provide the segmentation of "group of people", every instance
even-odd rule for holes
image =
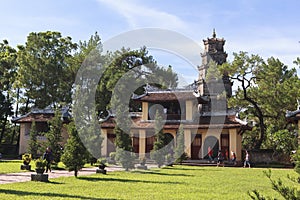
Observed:
[[[224,156],[221,150],[218,151],[217,160],[217,166],[218,166],[222,165],[224,160]],[[248,167],[250,168],[251,167],[250,162],[250,157],[248,152],[246,149],[245,154],[245,158],[243,167],[249,166]],[[233,151],[231,151],[231,156],[230,160],[232,164],[236,165],[237,164],[236,162],[237,156],[236,158],[236,153]],[[208,155],[209,161],[210,163],[213,159],[213,149],[210,147],[208,147]],[[228,153],[226,153],[226,158],[228,158]]]

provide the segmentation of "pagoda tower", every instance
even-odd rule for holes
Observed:
[[[199,74],[198,83],[198,91],[200,96],[206,96],[213,100],[217,99],[222,93],[226,92],[226,97],[231,97],[232,93],[232,85],[227,74],[222,74],[220,80],[214,80],[209,82],[207,79],[207,73],[210,66],[213,60],[216,65],[221,65],[226,62],[226,59],[228,55],[224,50],[225,39],[221,38],[217,38],[216,33],[214,28],[213,32],[212,37],[205,40],[203,40],[204,44],[204,51],[201,55],[202,61],[202,65],[198,67]],[[211,109],[211,105],[207,105],[202,108],[202,112],[208,112],[212,111]],[[224,102],[219,101],[220,107],[224,107]],[[225,99],[225,106],[227,110],[227,104]],[[216,69],[215,71],[216,75],[218,73]]]

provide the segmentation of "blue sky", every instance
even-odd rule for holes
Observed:
[[[265,1],[255,0],[230,0],[226,1],[218,0],[205,1],[199,0],[182,1],[176,0],[154,1],[126,0],[79,0],[75,1],[67,0],[33,0],[23,1],[12,0],[8,1],[1,1],[0,24],[2,28],[0,32],[0,40],[7,39],[12,46],[25,43],[27,35],[31,32],[35,32],[51,30],[60,32],[65,36],[71,36],[74,42],[81,40],[86,40],[97,31],[104,42],[105,41],[121,33],[135,29],[152,27],[166,29],[178,32],[193,40],[203,47],[203,39],[211,36],[214,27],[218,36],[226,39],[225,49],[231,61],[233,52],[245,51],[263,56],[265,58],[272,56],[278,58],[287,65],[294,66],[291,62],[300,56],[300,22],[299,1],[295,0],[286,1],[282,0]],[[164,65],[171,64],[179,74],[181,73],[188,83],[197,78],[197,71],[187,67],[188,64],[178,57],[165,52],[151,51],[158,62]],[[199,56],[199,65],[202,63]],[[203,51],[199,48],[199,54]]]

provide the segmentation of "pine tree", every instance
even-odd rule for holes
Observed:
[[[58,143],[62,141],[62,137],[61,133],[63,125],[61,118],[61,112],[58,110],[56,110],[54,116],[49,122],[50,130],[45,134],[47,138],[48,142],[47,143],[48,147],[52,150],[54,162],[57,163],[61,160],[60,159],[62,153],[62,149],[60,144]]]
[[[184,134],[183,125],[181,124],[178,131],[176,140],[175,155],[174,153],[175,161],[176,163],[180,163],[187,158],[187,156],[185,152],[184,153],[185,148],[184,141]]]
[[[36,127],[36,123],[37,122],[33,121],[31,127],[29,135],[30,136],[29,143],[29,152],[32,156],[33,158],[37,158],[38,151],[39,145],[37,139],[38,133]]]
[[[65,146],[63,154],[61,157],[61,159],[64,164],[69,171],[74,171],[74,174],[76,178],[79,170],[83,168],[84,164],[87,162],[86,158],[88,158],[89,154],[83,144],[79,136],[75,126],[74,122],[71,122],[71,123],[67,125],[68,132],[69,134],[69,138],[66,143]]]
[[[150,155],[151,159],[155,160],[158,165],[158,167],[161,167],[163,164],[165,160],[165,158],[168,152],[167,151],[164,147],[165,147],[164,140],[165,139],[163,131],[163,121],[161,116],[158,110],[156,111],[155,122],[155,130],[156,140],[154,144],[153,150],[150,153]]]

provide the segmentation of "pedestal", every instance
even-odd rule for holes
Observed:
[[[48,174],[31,174],[31,181],[37,181],[44,182],[48,182]]]
[[[106,170],[104,169],[98,169],[97,168],[96,173],[99,173],[106,174]]]
[[[29,170],[30,172],[31,168],[31,165],[23,165],[25,164],[21,165],[21,170]]]

